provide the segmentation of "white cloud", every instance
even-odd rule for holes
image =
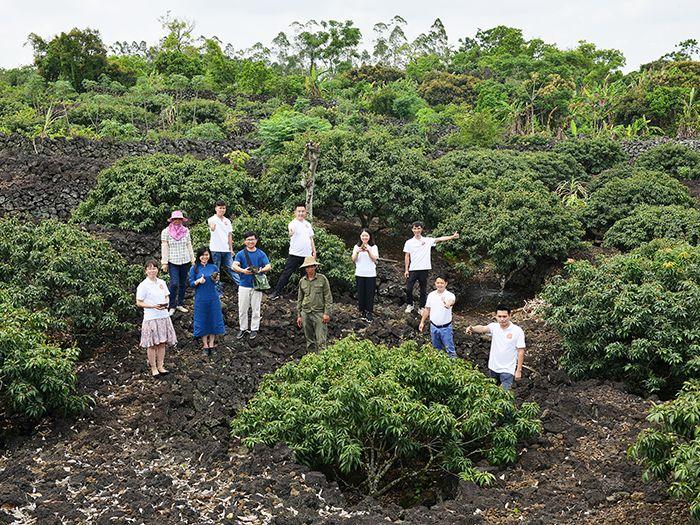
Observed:
[[[388,20],[397,13],[408,21],[407,32],[411,38],[428,29],[436,17],[441,18],[453,43],[465,36],[473,36],[478,28],[487,29],[501,24],[521,28],[527,38],[540,38],[563,47],[574,47],[580,39],[595,43],[598,47],[620,49],[627,58],[627,71],[654,59],[671,50],[679,42],[688,38],[700,38],[700,2],[689,0],[658,2],[647,0],[595,0],[571,2],[548,0],[495,0],[490,2],[433,0],[392,0],[328,1],[294,0],[207,0],[196,2],[181,0],[119,0],[115,2],[102,2],[95,0],[36,0],[32,1],[3,0],[0,47],[0,67],[11,67],[31,63],[32,48],[23,45],[31,32],[47,37],[75,27],[99,29],[107,46],[117,40],[144,40],[154,44],[162,34],[158,18],[168,10],[175,16],[197,21],[196,34],[215,35],[239,48],[248,47],[259,40],[267,44],[280,31],[288,31],[290,22],[311,19],[352,19],[362,30],[366,45],[371,45],[373,23]]]

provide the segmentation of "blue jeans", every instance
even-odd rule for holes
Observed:
[[[514,375],[509,373],[501,372],[495,372],[489,369],[489,373],[490,377],[494,378],[501,387],[505,390],[510,390],[514,381]]]
[[[229,252],[212,252],[212,263],[218,267],[220,272],[226,271],[235,284],[238,285],[240,281],[240,275],[232,269],[233,263],[233,255]],[[221,296],[223,292],[223,284],[221,278],[215,285],[218,293]]]
[[[169,305],[169,309],[184,305],[185,292],[187,287],[188,279],[188,275],[191,265],[189,262],[183,264],[179,264],[168,263],[169,283],[169,292],[170,290]]]
[[[455,350],[455,347],[453,339],[453,328],[451,323],[449,326],[439,328],[431,323],[430,328],[432,346],[439,350],[445,349],[449,357],[457,357]]]

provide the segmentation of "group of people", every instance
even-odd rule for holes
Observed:
[[[259,238],[255,231],[243,233],[244,248],[234,253],[231,222],[226,216],[226,202],[215,202],[215,213],[207,221],[210,232],[209,246],[199,248],[195,255],[189,230],[184,223],[188,220],[181,211],[173,211],[161,235],[161,269],[169,274],[169,287],[158,275],[158,263],[154,260],[147,261],[144,268],[146,277],[136,290],[137,305],[145,310],[140,345],[146,348],[151,374],[156,377],[169,373],[164,367],[165,348],[178,342],[170,317],[177,311],[188,313],[184,301],[187,285],[194,289],[194,313],[193,336],[201,339],[204,354],[209,356],[216,347],[216,336],[225,333],[221,302],[223,291],[220,272],[225,270],[238,286],[238,306],[239,328],[236,338],[256,339],[260,326],[263,291],[271,289],[266,274],[272,268],[268,255],[257,246]],[[333,299],[328,279],[319,271],[313,226],[306,219],[306,206],[300,203],[294,210],[294,218],[288,223],[289,249],[283,271],[269,297],[273,301],[281,297],[292,275],[302,269],[304,274],[299,281],[296,308],[298,328],[303,329],[309,353],[326,346]],[[435,290],[427,294],[428,277],[432,268],[431,251],[435,244],[459,238],[459,233],[440,237],[424,237],[424,224],[415,221],[412,225],[413,237],[404,244],[404,273],[406,280],[406,314],[415,310],[413,295],[415,284],[419,284],[419,331],[423,331],[429,320],[432,346],[445,351],[451,357],[456,357],[451,312],[457,298],[447,289],[448,281],[443,275],[435,278]],[[469,326],[467,334],[491,334],[490,374],[507,390],[522,373],[525,344],[523,330],[510,321],[511,310],[502,304],[496,311],[497,323]],[[379,253],[370,231],[363,227],[350,255],[355,265],[359,317],[365,322],[372,323]]]

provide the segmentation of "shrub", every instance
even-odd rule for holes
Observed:
[[[586,174],[576,160],[571,155],[548,152],[529,152],[523,153],[505,150],[471,149],[453,151],[446,154],[435,162],[438,176],[450,178],[458,174],[477,175],[485,175],[496,178],[512,178],[518,176],[525,176],[533,180],[540,180],[551,190],[555,190],[561,183],[573,180],[584,182],[588,179]]]
[[[630,215],[637,207],[645,204],[662,206],[669,205],[691,206],[694,202],[687,189],[673,177],[659,172],[635,171],[632,175],[622,179],[616,178],[609,181],[590,194],[586,207],[583,212],[583,220],[590,231],[599,232],[604,232],[617,221]]]
[[[419,348],[415,342],[407,342],[397,348],[391,348],[347,337],[319,353],[305,355],[299,363],[289,363],[264,378],[257,393],[232,423],[232,435],[244,438],[245,445],[285,443],[295,451],[299,460],[311,466],[328,468],[347,481],[360,480],[365,490],[373,495],[378,495],[421,474],[444,470],[481,484],[491,482],[493,475],[477,468],[476,461],[482,457],[492,464],[513,463],[517,458],[519,441],[537,435],[541,425],[535,418],[539,410],[535,404],[525,403],[518,409],[510,395],[464,360],[451,360],[443,353],[428,347]]]
[[[558,330],[563,339],[564,354],[561,361],[562,366],[576,378],[598,377],[625,381],[633,390],[641,392],[674,391],[688,378],[697,377],[700,370],[700,332],[694,328],[700,325],[700,248],[676,241],[655,240],[628,253],[600,260],[595,264],[584,260],[567,265],[567,276],[555,276],[543,291],[542,297],[550,306],[545,310],[548,323]]]
[[[662,171],[680,179],[700,179],[700,153],[692,149],[681,144],[673,143],[668,143],[653,148],[640,155],[635,162],[635,166],[651,170]]]
[[[669,402],[654,406],[646,419],[654,425],[642,431],[634,444],[629,450],[629,455],[643,466],[645,470],[643,476],[646,481],[653,477],[670,483],[668,491],[674,497],[687,500],[690,505],[690,515],[695,520],[700,520],[700,381],[694,380],[686,383],[677,398]]]
[[[604,240],[605,246],[614,247],[624,251],[632,249],[655,238],[664,238],[681,240],[693,245],[700,244],[700,210],[678,206],[641,206],[632,212],[632,214],[618,221],[605,233]]]
[[[566,153],[544,152],[528,152],[519,154],[526,166],[532,170],[535,174],[534,178],[544,183],[549,190],[554,190],[561,184],[566,182],[575,181],[581,183],[587,182],[589,178],[582,166],[574,157]]]
[[[12,304],[32,311],[45,310],[50,313],[48,329],[54,339],[92,342],[115,330],[126,328],[125,322],[135,314],[131,289],[135,287],[141,274],[135,267],[128,265],[105,241],[97,240],[76,227],[51,220],[35,224],[12,219],[0,220],[0,281],[7,290]]]
[[[185,137],[189,139],[216,141],[224,140],[226,138],[225,134],[217,124],[210,122],[197,125],[189,129],[185,132]]]
[[[258,246],[269,256],[272,265],[272,269],[269,274],[270,279],[275,282],[283,270],[289,246],[289,238],[287,228],[289,221],[293,218],[291,213],[284,212],[273,214],[262,212],[251,216],[245,215],[236,217],[232,221],[234,250],[238,251],[243,248],[243,233],[251,230],[257,232],[259,236]],[[327,277],[335,289],[348,290],[354,285],[354,266],[351,261],[349,251],[339,237],[329,233],[322,227],[314,225],[314,240],[317,250],[318,258],[322,265],[320,271]],[[201,246],[208,245],[210,236],[208,227],[205,222],[192,228],[192,235],[194,246]],[[298,279],[298,274],[294,273],[291,283],[294,285]]]
[[[579,222],[570,211],[540,182],[521,176],[499,179],[481,176],[473,179],[470,187],[463,195],[456,213],[447,215],[438,225],[436,236],[459,231],[460,238],[438,247],[449,254],[467,258],[472,265],[485,260],[490,261],[506,283],[514,273],[534,270],[540,265],[561,259],[579,245],[583,232]]]
[[[103,137],[109,137],[121,140],[136,140],[140,138],[140,132],[134,125],[127,123],[125,125],[113,120],[103,120],[100,125],[100,129],[99,134]]]
[[[181,121],[187,124],[194,124],[213,123],[220,125],[225,122],[228,111],[227,106],[222,103],[215,100],[197,99],[193,99],[182,102],[179,106],[179,117]]]
[[[466,102],[473,103],[475,98],[475,87],[478,82],[478,78],[468,75],[455,74],[442,71],[432,71],[419,86],[419,94],[431,105],[444,105],[452,103],[458,104]]]
[[[599,174],[591,178],[586,187],[589,194],[593,193],[610,181],[616,179],[626,179],[632,177],[636,172],[641,171],[647,172],[647,170],[636,169],[629,165],[625,164],[621,164],[605,170]]]
[[[618,142],[603,137],[587,139],[562,141],[557,143],[554,148],[556,152],[569,154],[575,158],[583,167],[588,174],[596,175],[620,162],[624,161],[626,157]]]
[[[308,116],[302,113],[290,110],[281,110],[268,118],[260,121],[258,128],[258,134],[262,144],[260,149],[267,154],[272,154],[281,151],[283,143],[293,139],[297,136],[309,131],[325,131],[331,129],[331,124],[326,120],[321,118]]]
[[[191,156],[181,156],[157,154],[123,159],[99,173],[96,185],[73,213],[73,220],[79,222],[90,222],[139,232],[152,231],[164,226],[172,209],[182,209],[191,219],[202,220],[209,216],[216,200],[223,199],[228,202],[230,211],[237,215],[248,210],[255,200],[251,194],[254,184],[252,179],[242,171],[210,159],[198,160]]]
[[[76,376],[74,369],[80,351],[74,346],[63,348],[49,342],[43,332],[50,323],[43,314],[31,313],[25,309],[13,307],[4,296],[0,301],[0,396],[4,411],[17,414],[28,419],[37,419],[50,411],[59,411],[65,413],[77,412],[87,405],[87,397],[76,395]]]
[[[350,218],[357,217],[363,225],[368,226],[377,218],[382,226],[400,227],[420,218],[431,224],[436,210],[432,203],[436,190],[436,182],[428,174],[428,163],[421,150],[411,147],[381,131],[371,131],[364,133],[337,130],[322,135],[318,139],[321,151],[315,182],[314,204],[316,210],[337,208],[338,213]],[[296,201],[303,200],[304,191],[299,182],[301,172],[307,169],[302,159],[305,141],[303,137],[287,145],[283,153],[272,158],[263,180],[267,197],[274,207],[289,207]]]

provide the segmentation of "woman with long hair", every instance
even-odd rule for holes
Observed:
[[[194,264],[189,273],[189,284],[195,290],[194,307],[194,325],[193,332],[194,337],[201,337],[203,345],[203,353],[207,356],[211,355],[211,351],[216,347],[215,339],[217,335],[225,334],[225,329],[221,307],[221,302],[216,287],[219,277],[219,268],[211,262],[211,253],[208,247],[202,247],[197,250]]]
[[[361,230],[359,242],[353,247],[352,258],[356,268],[355,272],[357,288],[358,307],[361,319],[372,322],[373,318],[373,309],[377,275],[376,266],[379,255],[378,249],[373,240],[373,237],[369,229],[365,228]]]

